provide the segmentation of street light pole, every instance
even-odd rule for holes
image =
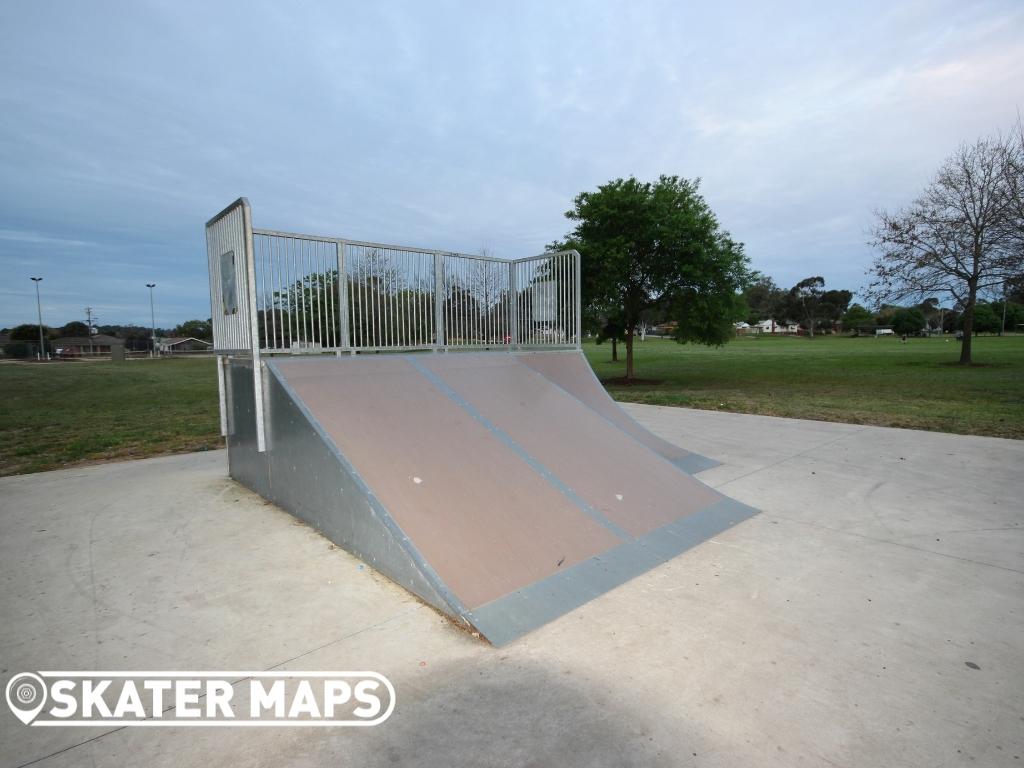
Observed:
[[[147,283],[146,285],[150,292],[151,314],[151,357],[156,357],[156,352],[155,320],[153,290],[157,284],[154,283]]]
[[[38,354],[41,361],[43,359],[44,349],[43,326],[41,316],[41,305],[39,283],[44,279],[40,277],[32,277],[30,278],[35,284],[37,299],[37,310],[39,334],[39,341],[40,345]]]

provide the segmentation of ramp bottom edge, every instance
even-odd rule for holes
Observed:
[[[731,499],[723,499],[704,510],[677,520],[642,537],[625,543],[609,551],[588,559],[565,570],[468,612],[465,617],[492,645],[501,646],[555,619],[743,521],[757,514],[758,510]]]

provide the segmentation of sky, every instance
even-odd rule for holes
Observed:
[[[752,266],[786,288],[806,276],[823,275],[829,288],[861,288],[873,254],[867,243],[874,211],[907,204],[960,142],[1009,127],[1024,110],[1024,2],[834,2],[828,3],[534,2],[133,2],[9,0],[0,4],[0,327],[37,321],[33,276],[41,277],[43,323],[60,327],[92,306],[100,324],[149,324],[148,282],[154,282],[157,327],[210,316],[203,224],[239,195],[250,198],[255,226],[508,257],[534,255],[572,228],[564,216],[576,194],[620,176],[654,180],[660,173],[702,179],[702,191],[726,230],[744,244]]]

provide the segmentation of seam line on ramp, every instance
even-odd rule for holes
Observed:
[[[570,391],[522,361],[520,352],[511,354],[516,362],[579,402],[583,406],[632,440],[655,454],[661,459],[692,476],[698,473],[721,465],[720,461],[689,450],[662,438],[642,424],[623,409],[620,402],[611,397],[582,352],[578,352],[591,376],[614,404],[643,429],[657,439],[681,450],[688,455],[676,460],[669,459],[652,447],[646,444],[636,436],[595,408],[577,397]],[[538,352],[529,352],[521,354],[556,354],[555,350]]]
[[[368,485],[355,467],[345,456],[272,360],[263,361],[284,391],[307,420],[341,466],[350,474],[357,486],[363,493],[372,511],[392,534],[415,566],[430,585],[452,610],[452,614],[465,619],[469,614],[469,610],[455,594],[449,589],[443,579],[426,560]]]
[[[509,435],[494,424],[435,373],[413,358],[406,358],[408,364],[426,378],[433,386],[477,421],[514,453],[573,503],[590,518],[626,542],[635,540],[630,534],[603,515],[577,494],[545,466],[528,452]]]

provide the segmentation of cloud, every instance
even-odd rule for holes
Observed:
[[[0,325],[32,319],[35,308],[27,275],[44,274],[46,293],[74,296],[53,311],[69,313],[86,304],[105,305],[125,323],[148,319],[147,281],[159,284],[158,324],[209,316],[202,222],[240,194],[251,198],[256,225],[473,252],[485,244],[500,256],[532,255],[570,228],[563,216],[576,193],[621,175],[703,177],[703,191],[732,235],[745,242],[754,266],[787,286],[810,274],[823,274],[831,286],[857,288],[871,256],[864,237],[873,209],[906,202],[957,143],[1009,125],[1024,99],[1024,10],[1018,2],[815,3],[686,5],[672,2],[469,5],[462,3],[314,4],[153,2],[65,2],[0,4],[0,149],[0,268],[27,291],[4,300]]]

